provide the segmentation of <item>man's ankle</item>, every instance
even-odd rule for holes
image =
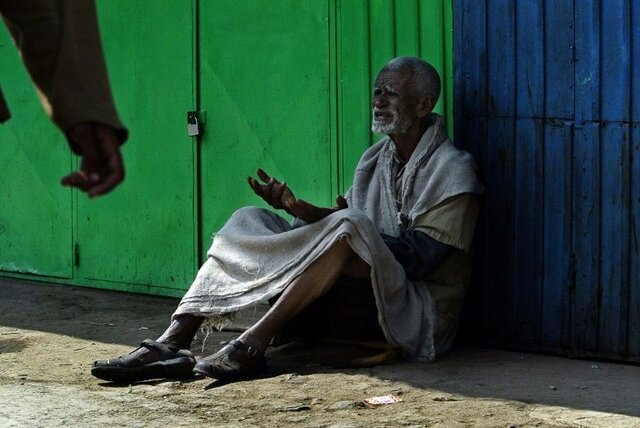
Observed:
[[[163,344],[167,346],[171,351],[176,352],[182,349],[186,349],[189,350],[190,346],[191,345],[187,344],[169,339],[164,339],[160,338],[156,340],[156,341]]]
[[[264,354],[268,345],[269,341],[263,341],[253,335],[249,334],[243,334],[236,339],[243,343],[243,344],[256,350],[257,354],[260,355]]]

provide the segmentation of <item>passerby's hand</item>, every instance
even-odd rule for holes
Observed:
[[[113,129],[105,125],[94,123],[84,123],[73,126],[67,133],[67,138],[77,149],[82,157],[79,171],[73,172],[66,176],[61,181],[63,185],[77,188],[86,193],[91,197],[95,197],[108,193],[124,180],[124,167],[120,149],[120,143]]]

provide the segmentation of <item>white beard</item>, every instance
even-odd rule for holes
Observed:
[[[396,110],[384,111],[391,114],[392,118],[391,122],[384,122],[376,120],[375,115],[376,111],[374,108],[371,130],[376,133],[389,135],[394,134],[402,134],[406,132],[411,125],[410,119],[406,117],[401,117]]]

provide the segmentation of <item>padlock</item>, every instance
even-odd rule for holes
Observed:
[[[200,128],[196,114],[194,114],[190,113],[189,115],[188,113],[187,133],[189,137],[193,137],[199,135],[200,133]]]

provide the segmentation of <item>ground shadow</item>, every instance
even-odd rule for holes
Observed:
[[[459,347],[441,357],[436,363],[399,363],[365,369],[345,368],[345,364],[353,355],[353,349],[332,349],[324,345],[310,348],[302,346],[285,347],[270,350],[268,354],[269,366],[268,376],[284,375],[293,377],[321,373],[340,373],[346,376],[366,374],[373,377],[395,381],[416,387],[441,392],[442,396],[434,398],[444,402],[458,400],[462,396],[490,399],[501,399],[636,416],[640,416],[640,367],[503,351],[470,347]],[[137,295],[73,287],[21,282],[0,279],[0,325],[6,329],[18,329],[42,331],[94,341],[135,346],[144,338],[155,338],[165,329],[178,301],[174,299]],[[201,355],[211,354],[238,332],[215,332],[205,339],[201,336],[194,343],[192,350]],[[2,341],[7,347],[3,352],[17,352],[21,344],[19,335],[13,334]],[[260,314],[248,313],[237,322],[249,324]],[[216,388],[225,384],[213,380],[205,389]],[[119,386],[105,382],[104,386]]]

